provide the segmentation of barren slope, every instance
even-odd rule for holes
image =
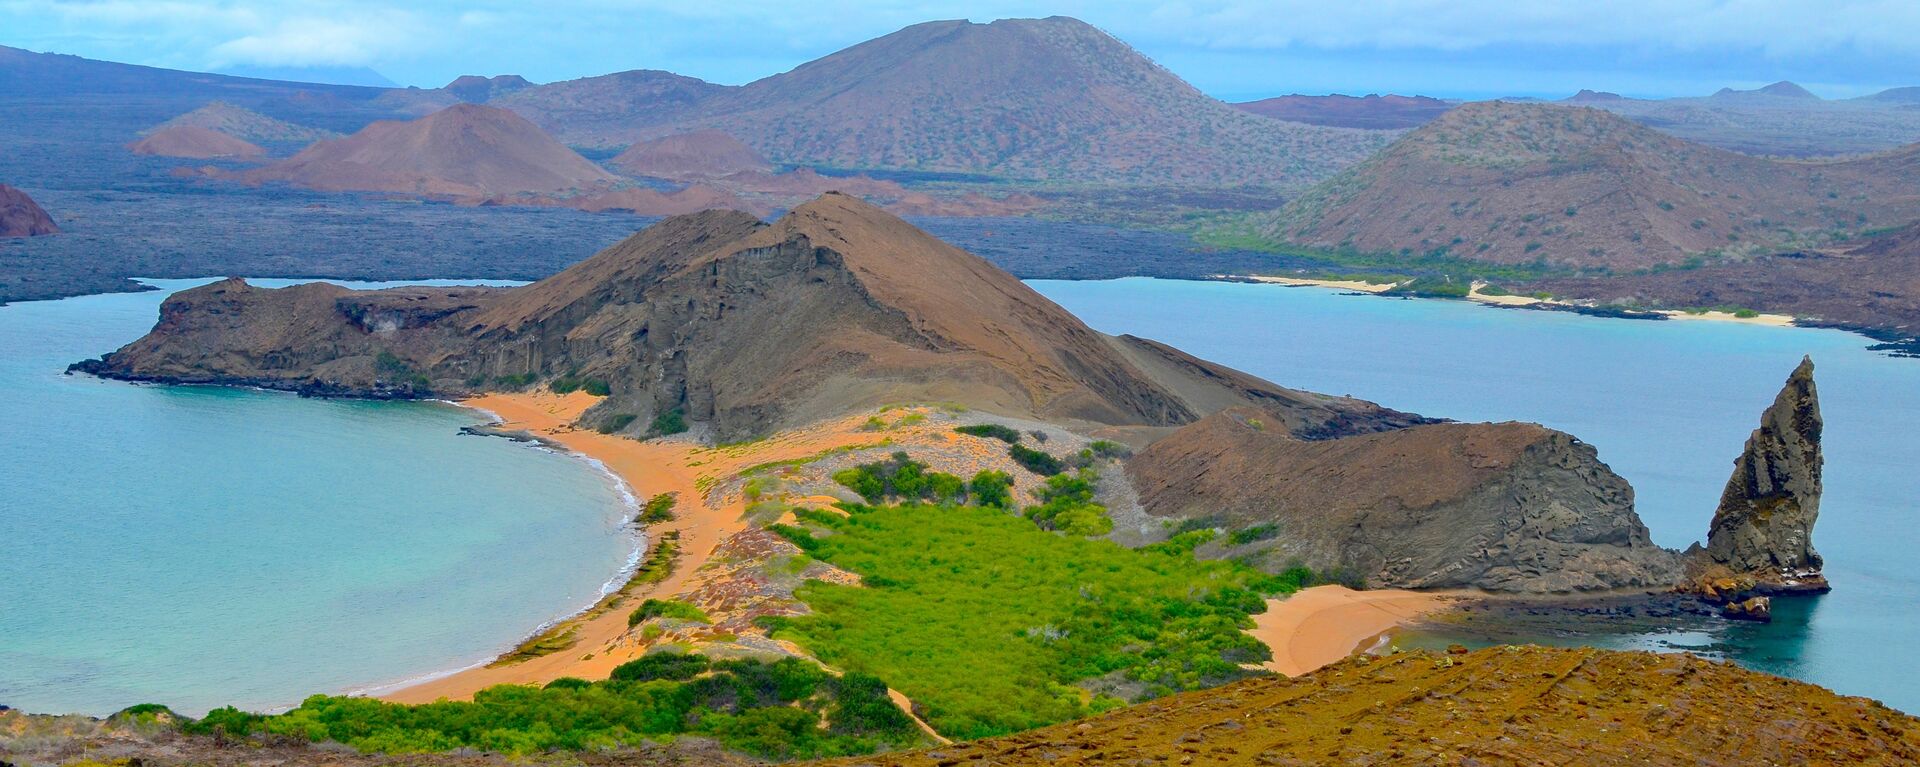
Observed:
[[[509,111],[483,105],[459,104],[413,121],[378,121],[349,137],[319,143],[286,160],[241,175],[249,183],[281,182],[324,191],[377,191],[432,195],[481,196],[496,194],[558,192],[592,188],[617,182],[618,178],[555,141],[530,122]]]
[[[1688,143],[1600,110],[1560,105],[1483,102],[1464,105],[1400,139],[1374,158],[1327,181],[1255,224],[1264,237],[1306,246],[1403,255],[1437,254],[1506,264],[1534,262],[1623,271],[1679,262],[1697,253],[1761,251],[1784,241],[1905,223],[1920,217],[1920,200],[1909,180],[1915,150],[1844,162],[1810,163],[1767,160]]]
[[[1411,653],[1376,659],[1361,656],[1298,679],[1260,678],[1141,704],[1095,718],[1015,735],[906,753],[844,759],[832,764],[900,767],[1125,764],[1270,765],[1392,764],[1397,765],[1557,765],[1607,767],[1625,764],[1678,764],[1733,767],[1764,764],[1907,765],[1920,761],[1920,721],[1867,699],[1840,696],[1819,687],[1686,655],[1529,647],[1497,647],[1462,655]]]
[[[127,146],[133,154],[142,155],[199,159],[225,158],[252,159],[263,157],[266,153],[262,147],[213,129],[189,125],[177,125],[162,128]]]

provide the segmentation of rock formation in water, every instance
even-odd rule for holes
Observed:
[[[1822,560],[1812,545],[1812,531],[1817,520],[1822,489],[1823,458],[1821,448],[1822,423],[1811,358],[1805,358],[1791,374],[1773,404],[1763,413],[1760,426],[1752,433],[1736,463],[1711,524],[1706,547],[1693,552],[1698,568],[1706,577],[1702,591],[1719,601],[1739,603],[1755,595],[1825,592],[1829,587],[1821,572]]]
[[[1320,443],[1303,441],[1270,425],[1274,418],[1256,408],[1234,408],[1217,413],[1157,441],[1126,463],[1144,509],[1151,515],[1172,519],[1201,519],[1241,534],[1246,540],[1215,553],[1238,558],[1253,557],[1275,570],[1294,564],[1350,575],[1373,587],[1474,588],[1507,592],[1545,593],[1670,586],[1680,575],[1680,557],[1655,545],[1634,510],[1632,488],[1598,459],[1595,449],[1566,434],[1533,424],[1432,424]]]
[[[0,237],[23,237],[55,234],[60,231],[49,215],[22,190],[0,183]]]

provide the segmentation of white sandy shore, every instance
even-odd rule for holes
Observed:
[[[1395,285],[1348,280],[1336,280],[1248,275],[1219,275],[1224,278],[1292,286],[1312,286],[1381,294]],[[1741,317],[1729,312],[1711,311],[1696,313],[1674,310],[1658,310],[1657,313],[1676,320],[1702,320],[1734,322],[1774,327],[1794,327],[1796,318],[1791,315],[1762,313],[1752,317]],[[1490,295],[1482,292],[1487,283],[1477,281],[1466,298],[1471,301],[1500,306],[1527,306],[1541,304],[1572,306],[1574,302],[1517,295]]]

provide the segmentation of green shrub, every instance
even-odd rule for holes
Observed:
[[[850,507],[850,516],[823,515],[806,522],[831,533],[817,536],[799,527],[774,528],[810,555],[863,576],[859,587],[809,581],[797,592],[813,613],[776,621],[775,636],[794,640],[836,668],[880,678],[914,699],[931,725],[951,738],[968,739],[1022,730],[1084,716],[1115,701],[1091,702],[1074,683],[1116,672],[1143,685],[1147,696],[1217,684],[1246,674],[1240,665],[1265,659],[1265,647],[1241,631],[1264,606],[1261,594],[1289,589],[1285,582],[1231,562],[1195,560],[1190,553],[1130,550],[1107,541],[1056,535],[993,508],[916,506]]]
[[[566,394],[576,391],[584,391],[592,396],[604,397],[610,395],[610,384],[604,380],[596,378],[585,378],[568,375],[554,379],[549,385],[550,390],[558,394]]]
[[[710,667],[710,661],[706,656],[688,653],[655,652],[616,667],[611,673],[610,679],[618,681],[688,680],[708,671]]]
[[[983,470],[975,475],[968,485],[975,503],[980,506],[1006,509],[1011,507],[1013,503],[1011,491],[1013,480],[1007,473],[993,470]]]
[[[955,427],[954,431],[972,436],[1002,440],[1009,444],[1018,444],[1022,437],[1018,431],[1007,426],[996,424],[977,424]]]
[[[1038,493],[1043,503],[1023,509],[1023,515],[1044,529],[1061,531],[1070,535],[1085,536],[1098,536],[1111,532],[1113,526],[1105,507],[1093,502],[1094,490],[1093,484],[1098,476],[1092,471],[1083,469],[1073,476],[1059,474],[1049,477]]]
[[[495,385],[500,388],[507,389],[522,389],[533,384],[537,379],[537,375],[531,372],[498,376],[493,379]]]
[[[966,503],[968,486],[960,478],[944,473],[927,471],[926,465],[913,460],[904,452],[894,452],[887,461],[864,464],[834,473],[832,477],[836,482],[852,490],[871,503],[879,503],[891,498],[910,500],[930,500],[937,503],[950,504]]]
[[[286,714],[264,717],[226,707],[182,728],[232,737],[261,733],[339,742],[367,752],[399,754],[475,749],[521,756],[556,750],[609,750],[690,733],[714,738],[727,747],[768,759],[803,759],[860,754],[921,744],[925,740],[902,713],[887,714],[886,686],[863,674],[836,680],[810,662],[790,658],[771,663],[746,660],[710,661],[703,656],[659,652],[617,667],[607,682],[559,679],[544,687],[501,685],[478,692],[472,700],[405,705],[358,697],[313,696]]]
[[[656,617],[704,623],[710,623],[711,619],[697,607],[689,603],[676,600],[666,600],[649,598],[629,615],[628,624],[629,628]]]
[[[639,521],[645,524],[654,524],[672,521],[675,517],[673,510],[677,503],[677,492],[667,492],[652,496],[645,504],[639,516]]]
[[[1029,448],[1019,444],[1011,444],[1008,453],[1017,464],[1040,476],[1050,476],[1059,474],[1065,470],[1065,464],[1057,458],[1046,452]]]
[[[1228,543],[1232,545],[1242,545],[1258,541],[1268,540],[1278,536],[1279,528],[1277,524],[1271,523],[1260,523],[1233,532],[1228,537]]]
[[[665,411],[656,415],[651,424],[649,430],[650,435],[657,436],[667,436],[686,432],[689,428],[682,411],[676,408]]]

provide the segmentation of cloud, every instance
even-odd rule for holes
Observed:
[[[214,46],[210,52],[212,64],[218,68],[240,63],[273,66],[327,66],[332,65],[365,66],[402,54],[416,53],[429,36],[415,19],[405,13],[370,13],[348,20],[328,19],[306,16],[283,19],[262,30],[237,37]]]

